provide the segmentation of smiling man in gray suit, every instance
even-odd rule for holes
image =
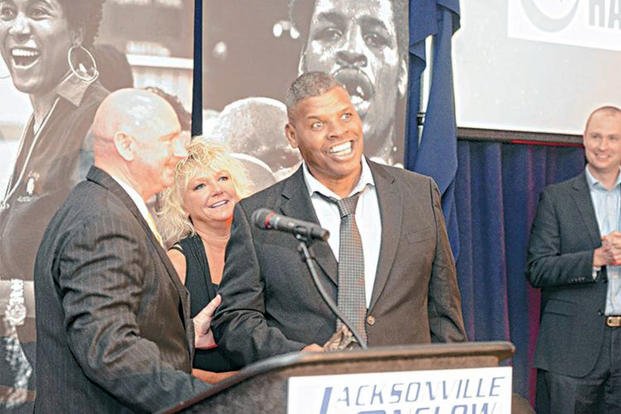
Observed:
[[[213,327],[219,343],[240,366],[275,355],[304,349],[319,351],[336,330],[336,318],[321,298],[296,249],[298,241],[290,234],[263,231],[252,225],[250,217],[257,208],[266,207],[285,215],[319,224],[331,231],[329,242],[316,242],[312,247],[320,268],[320,281],[341,309],[343,289],[339,267],[340,220],[339,209],[334,201],[356,195],[355,219],[360,236],[363,256],[356,263],[361,266],[358,282],[362,289],[361,312],[361,334],[368,339],[369,346],[461,341],[466,340],[454,263],[443,220],[438,190],[432,179],[403,170],[374,163],[363,157],[362,124],[346,90],[329,75],[321,72],[310,72],[300,76],[290,87],[287,98],[289,122],[285,132],[290,144],[301,152],[304,163],[292,176],[236,204],[231,234],[226,253],[225,271],[220,289],[223,301],[216,314]]]
[[[621,413],[621,117],[621,109],[609,106],[595,110],[587,121],[583,137],[587,165],[583,173],[567,181],[547,187],[541,195],[532,230],[528,253],[528,276],[532,286],[542,289],[541,318],[534,365],[538,367],[536,409],[539,414],[558,413]]]
[[[181,283],[161,244],[161,240],[145,202],[172,183],[177,162],[187,155],[180,132],[180,124],[173,109],[165,100],[150,92],[125,88],[110,94],[102,103],[95,116],[93,127],[95,164],[88,173],[86,180],[78,184],[50,223],[41,243],[35,266],[35,292],[37,317],[37,389],[35,412],[152,412],[188,398],[208,387],[190,375],[194,346],[208,340],[209,317],[200,314],[195,335],[189,311],[188,293]],[[214,310],[205,308],[207,316]]]

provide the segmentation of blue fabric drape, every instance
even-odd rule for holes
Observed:
[[[573,177],[584,169],[584,154],[582,148],[521,145],[492,142],[458,141],[458,166],[455,189],[457,216],[460,235],[461,254],[457,262],[458,278],[462,296],[464,317],[469,339],[475,341],[508,340],[516,345],[516,353],[513,359],[514,391],[526,397],[532,396],[534,373],[531,368],[539,317],[539,292],[529,287],[525,274],[526,253],[531,224],[535,213],[539,194],[546,185]]]
[[[410,51],[410,85],[408,105],[408,136],[406,144],[406,168],[434,178],[442,195],[442,205],[452,249],[456,258],[459,254],[459,237],[455,207],[454,190],[455,176],[457,168],[457,129],[456,125],[452,67],[452,35],[459,27],[459,0],[411,0],[409,9]],[[426,65],[425,40],[429,36],[433,36],[433,59],[429,97],[421,139],[419,144],[416,117],[420,102],[420,77]]]

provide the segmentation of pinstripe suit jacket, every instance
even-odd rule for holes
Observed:
[[[169,260],[131,199],[112,177],[93,166],[84,181],[79,183],[53,218],[46,231],[35,263],[35,293],[37,318],[36,412],[82,412],[86,407],[95,412],[154,411],[205,390],[207,386],[189,375],[193,352],[193,329],[189,311],[188,293],[180,283]]]
[[[228,351],[230,359],[240,365],[283,353],[297,351],[312,343],[322,344],[335,332],[336,318],[321,298],[304,263],[297,252],[297,242],[292,234],[260,230],[250,223],[250,216],[256,208],[267,207],[289,216],[319,224],[300,168],[294,175],[236,204],[231,235],[227,248],[225,270],[220,289],[223,301],[216,313],[213,326],[219,345]],[[369,346],[461,341],[466,340],[455,268],[442,214],[438,189],[432,179],[410,172],[368,161],[376,186],[382,223],[382,236],[379,262],[366,321]],[[316,241],[312,248],[318,264],[321,282],[335,301],[338,287],[337,262],[327,242]]]

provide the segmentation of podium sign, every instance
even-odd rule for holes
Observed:
[[[265,414],[307,413],[318,414],[340,414],[344,413],[367,414],[502,414],[511,412],[511,367],[498,367],[499,362],[508,358],[514,353],[514,346],[507,342],[469,342],[471,343],[426,344],[375,348],[338,352],[299,352],[274,357],[252,364],[200,394],[159,412],[169,414],[180,412],[218,414],[242,413]]]
[[[325,375],[291,377],[288,381],[288,395],[287,414],[415,414],[467,414],[492,413],[499,414],[511,412],[512,377],[512,367],[488,367],[484,368],[450,369]]]

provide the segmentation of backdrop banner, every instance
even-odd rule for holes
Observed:
[[[366,155],[383,163],[403,165],[403,151],[408,65],[408,2],[404,0],[277,0],[265,1],[233,0],[229,1],[203,0],[203,134],[209,139],[224,142],[246,167],[257,191],[291,174],[301,161],[297,151],[289,147],[284,134],[284,127],[287,122],[286,109],[283,101],[287,88],[298,75],[307,71],[328,71],[346,87],[363,121]]]
[[[98,105],[108,92],[125,87],[150,88],[170,101],[178,112],[183,129],[190,130],[192,100],[194,0],[48,0],[31,7],[31,2],[1,1],[0,40],[2,59],[0,68],[0,192],[0,269],[0,411],[32,412],[34,396],[35,343],[36,339],[33,276],[34,259],[44,231],[50,219],[76,183],[82,180],[93,161],[91,140],[88,131]],[[53,104],[42,113],[40,104],[53,91]],[[73,36],[73,44],[62,44]],[[76,27],[81,35],[74,37]]]

